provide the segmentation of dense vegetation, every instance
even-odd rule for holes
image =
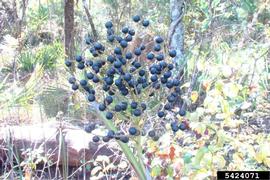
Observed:
[[[173,0],[150,0],[146,1],[132,0],[117,1],[113,0],[93,1],[79,0],[74,2],[74,25],[71,32],[74,37],[72,45],[65,44],[68,31],[64,21],[68,14],[65,10],[64,1],[57,0],[39,1],[15,1],[0,0],[0,121],[2,125],[29,124],[59,120],[71,123],[94,135],[92,141],[101,146],[107,143],[118,142],[123,153],[123,162],[128,162],[128,166],[132,166],[125,176],[135,176],[141,179],[148,177],[155,179],[174,179],[185,177],[192,179],[209,179],[216,176],[216,170],[269,170],[270,166],[270,43],[270,0],[234,0],[230,1],[216,0],[183,0],[181,23],[183,29],[182,47],[171,48],[172,39],[171,33],[178,29],[171,25]],[[33,173],[38,169],[36,165],[45,159],[33,149],[33,153],[19,163],[23,168],[12,169],[2,166],[0,172],[3,178],[8,177],[12,170],[19,177],[24,176],[26,166],[31,168]],[[112,165],[104,156],[90,161],[97,162],[95,167],[85,167],[91,170],[91,178],[110,177],[108,171],[101,171],[106,168],[110,169]]]

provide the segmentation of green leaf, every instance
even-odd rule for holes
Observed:
[[[197,152],[195,156],[195,160],[194,163],[195,165],[199,165],[201,161],[205,154],[206,153],[208,152],[208,148],[206,147],[201,147]]]
[[[166,169],[168,176],[172,177],[173,175],[174,169],[171,167],[169,167]]]
[[[193,155],[189,153],[185,153],[183,157],[185,165],[186,164],[187,164],[191,162],[191,159]]]
[[[212,6],[213,8],[218,6],[221,0],[213,0],[212,2]]]
[[[123,152],[134,169],[141,180],[146,180],[146,176],[144,164],[143,165],[142,160],[139,160],[139,161],[135,158],[134,154],[131,150],[128,145],[119,141],[117,141],[121,148]],[[102,113],[98,113],[100,117],[103,121],[106,127],[111,130],[116,131],[118,130],[116,128],[112,121],[107,120],[104,114]]]
[[[161,173],[161,167],[159,166],[154,166],[151,171],[151,175],[152,177],[156,177],[160,175]]]

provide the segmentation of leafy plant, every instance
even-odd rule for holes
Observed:
[[[142,148],[147,139],[151,141],[157,141],[163,132],[164,127],[157,121],[149,120],[149,116],[159,117],[161,119],[173,108],[174,104],[178,99],[180,95],[180,81],[172,77],[172,70],[175,66],[171,63],[172,58],[176,57],[176,51],[172,49],[161,51],[161,44],[165,41],[160,35],[154,38],[155,45],[146,51],[146,44],[140,44],[134,47],[134,50],[128,48],[132,46],[132,41],[137,32],[131,27],[123,27],[121,36],[114,33],[112,21],[108,21],[105,25],[107,32],[108,45],[106,47],[99,42],[92,41],[91,37],[87,37],[85,42],[89,47],[90,55],[87,51],[75,57],[76,64],[71,60],[66,60],[65,63],[68,68],[76,65],[78,71],[75,76],[71,76],[68,80],[73,90],[81,90],[84,94],[90,103],[98,103],[96,107],[99,111],[99,115],[108,129],[108,134],[102,137],[94,136],[92,141],[97,142],[101,139],[105,142],[115,139],[119,144],[122,150],[140,178],[145,180],[147,170],[143,162]],[[143,29],[149,27],[149,21],[137,15],[132,17],[135,23],[141,23]],[[185,130],[187,126],[184,123],[179,125],[177,121],[171,123],[172,131]],[[186,112],[184,105],[179,112],[180,116],[185,116]],[[104,56],[106,48],[110,51],[105,60],[99,60]],[[92,126],[86,129],[89,133],[93,130]],[[143,138],[143,134],[148,134],[148,139]],[[168,52],[168,56],[165,56],[164,52]],[[126,144],[131,141],[130,147]],[[87,57],[91,56],[91,60]]]

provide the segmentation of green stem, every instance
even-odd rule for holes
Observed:
[[[128,145],[119,141],[117,141],[121,148],[123,152],[126,156],[128,160],[131,164],[134,169],[141,180],[146,180],[146,178],[145,169],[140,155],[139,157],[139,161],[137,161],[134,155],[134,154],[128,146]],[[117,130],[112,121],[106,119],[104,115],[100,113],[99,114],[104,123],[107,127],[109,129],[114,130],[112,131],[117,131]]]

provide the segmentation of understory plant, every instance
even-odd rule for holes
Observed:
[[[185,130],[188,126],[185,121],[180,123],[174,120],[165,119],[167,113],[171,111],[180,99],[181,92],[180,87],[180,80],[173,77],[172,72],[174,66],[172,59],[176,57],[176,51],[165,46],[164,39],[160,36],[155,36],[151,42],[143,42],[138,43],[138,36],[143,37],[146,33],[147,28],[151,23],[147,20],[138,15],[133,16],[134,26],[138,28],[137,32],[132,26],[124,26],[121,30],[120,34],[115,34],[113,23],[109,20],[105,25],[107,32],[107,42],[102,43],[94,40],[94,38],[87,36],[85,40],[87,47],[82,53],[76,56],[74,60],[68,58],[65,62],[67,67],[76,70],[68,80],[71,85],[72,90],[82,92],[90,103],[91,107],[98,109],[101,118],[108,129],[107,134],[103,136],[94,136],[93,141],[97,143],[101,140],[105,142],[115,139],[118,143],[140,179],[146,179],[148,170],[143,161],[143,145],[147,140],[156,141],[167,131],[164,125],[165,120],[171,124],[171,129],[174,133],[180,129]],[[95,129],[95,124],[90,124],[84,128],[88,133]],[[186,112],[185,107],[181,105],[179,112],[180,116],[185,116]]]

